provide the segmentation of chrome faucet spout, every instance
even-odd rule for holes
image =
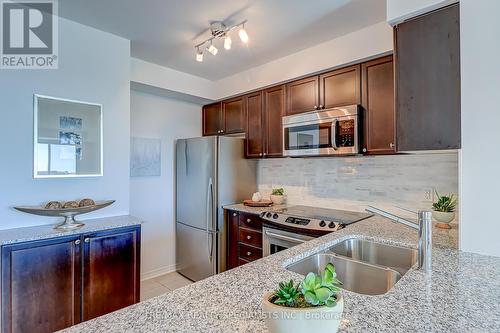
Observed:
[[[393,214],[372,206],[368,206],[367,211],[384,217],[412,228],[418,230],[418,269],[423,271],[426,273],[430,273],[432,269],[432,213],[429,211],[420,211],[417,213],[418,219],[418,225],[412,222]]]

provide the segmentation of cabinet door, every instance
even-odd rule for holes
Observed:
[[[233,99],[227,100],[222,102],[222,106],[223,114],[222,112],[223,122],[223,126],[221,134],[225,134],[240,133],[245,131],[245,111],[243,105],[243,97],[238,97]]]
[[[203,106],[202,112],[203,134],[204,136],[215,135],[219,135],[221,128],[221,103],[216,103],[212,104]]]
[[[284,114],[285,106],[285,86],[282,85],[264,90],[264,103],[265,125],[265,151],[266,157],[278,157],[282,156],[283,150],[283,141],[282,118]]]
[[[239,265],[238,260],[239,255],[238,254],[238,243],[239,225],[238,227],[239,221],[239,216],[238,212],[232,211],[227,211],[228,230],[227,251],[227,269],[231,269],[236,267]]]
[[[461,148],[460,91],[460,47],[459,24],[459,5],[456,4],[399,24],[395,29],[396,97],[396,119],[397,151],[405,151],[451,149]]]
[[[320,95],[320,108],[329,108],[357,104],[361,104],[360,81],[360,65],[355,65],[320,75],[319,79]]]
[[[83,280],[83,320],[88,320],[139,302],[140,292],[140,226],[84,235]]]
[[[287,101],[286,114],[289,115],[317,110],[319,103],[319,76],[313,76],[289,83],[286,86]]]
[[[262,92],[261,91],[245,96],[244,99],[247,120],[246,141],[246,157],[259,157],[263,156],[264,150],[263,138],[264,136],[264,123],[263,119],[262,96]]]
[[[81,246],[79,236],[76,236],[2,246],[2,332],[6,333],[31,332],[52,332],[60,330],[80,322],[81,276]]]
[[[365,111],[364,121],[365,125],[365,130],[363,152],[371,154],[387,154],[394,153],[395,131],[394,90],[393,60],[391,55],[362,64],[362,104]]]

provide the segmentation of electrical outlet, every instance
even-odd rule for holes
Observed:
[[[424,201],[427,202],[433,202],[433,196],[434,192],[432,188],[428,188],[424,189]]]

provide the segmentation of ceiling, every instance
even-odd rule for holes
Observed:
[[[386,0],[220,0],[216,1],[200,0],[65,0],[59,2],[59,13],[62,17],[118,35],[131,40],[131,53],[133,57],[212,80],[217,80],[237,73],[362,28],[385,20],[386,12]],[[228,25],[239,23],[245,19],[249,20],[245,27],[250,37],[249,45],[242,45],[235,30],[232,49],[228,51],[223,50],[222,41],[216,42],[219,52],[215,57],[206,52],[203,63],[196,62],[194,45],[210,36],[208,28],[211,21],[222,20]]]

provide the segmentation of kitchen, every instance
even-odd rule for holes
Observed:
[[[169,8],[168,17],[179,25],[178,11],[194,14],[195,8],[172,3],[156,4],[145,8],[131,0],[122,17],[109,18],[117,3],[59,2],[59,68],[52,71],[2,71],[0,83],[8,107],[22,110],[21,116],[5,112],[5,125],[25,120],[19,128],[3,126],[5,137],[19,138],[20,145],[2,148],[12,162],[4,164],[4,185],[2,220],[2,331],[120,331],[233,332],[280,331],[277,322],[265,317],[266,295],[291,279],[305,287],[310,272],[327,277],[328,261],[343,284],[331,309],[343,308],[336,320],[294,320],[296,332],[320,328],[343,331],[498,331],[500,323],[497,279],[500,268],[494,221],[495,158],[490,152],[497,141],[491,102],[482,96],[494,97],[489,87],[499,80],[482,69],[475,72],[472,59],[491,64],[496,46],[483,42],[497,27],[487,19],[480,30],[475,18],[492,13],[498,4],[431,0],[413,2],[352,0],[318,3],[313,9],[302,1],[293,1],[285,11],[282,2],[227,2],[214,9],[198,4],[210,21],[193,40],[183,41],[182,55],[164,60],[174,44],[150,44],[161,36],[139,22],[164,22],[160,8]],[[49,173],[55,162],[42,169],[43,143],[53,148],[46,127],[54,111],[65,113],[57,118],[58,143],[75,147],[76,166],[88,168],[84,173],[70,177]],[[305,19],[291,39],[273,27],[272,16],[277,7],[284,12],[274,18],[276,27]],[[80,48],[79,40],[86,40],[99,51],[99,66],[94,51]],[[18,212],[12,208],[34,214],[64,214],[65,219],[41,217]],[[135,13],[138,21],[128,27],[126,16]],[[53,299],[54,303],[39,311],[42,299]],[[100,133],[85,127],[96,122],[101,125]],[[471,116],[479,106],[486,117]],[[77,74],[80,84],[67,84]],[[227,17],[233,11],[236,16],[216,22],[211,20]],[[78,70],[76,62],[88,69],[85,74]],[[481,142],[481,150],[471,143]]]

